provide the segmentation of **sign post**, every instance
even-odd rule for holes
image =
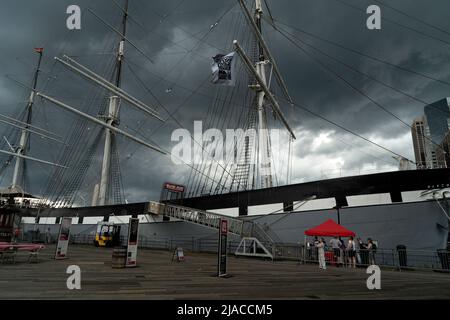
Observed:
[[[163,185],[161,192],[160,198],[160,202],[162,203],[167,200],[179,200],[184,198],[185,187],[181,185],[174,184],[169,182],[165,182]],[[166,216],[163,213],[163,221],[170,221],[170,217]],[[165,209],[167,207],[164,207],[164,211]]]
[[[55,258],[56,260],[61,259],[65,259],[67,258],[67,254],[69,241],[70,233],[70,229],[72,221],[72,218],[68,217],[63,217],[61,221],[60,229],[59,233],[57,246],[56,249]]]
[[[13,237],[14,219],[15,214],[5,213],[0,213],[0,242],[11,242]]]
[[[138,238],[139,219],[137,218],[130,218],[129,222],[128,239],[127,252],[126,263],[125,267],[136,267],[137,260]]]
[[[219,230],[219,234],[218,267],[218,277],[222,277],[227,276],[227,247],[228,249],[227,243],[228,225],[228,221],[225,219],[220,219]]]

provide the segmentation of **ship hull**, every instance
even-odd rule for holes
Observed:
[[[418,202],[376,205],[344,208],[340,209],[338,214],[337,209],[330,209],[263,215],[248,216],[243,219],[253,220],[269,230],[275,241],[286,243],[303,243],[305,230],[318,225],[331,218],[338,221],[347,228],[355,232],[357,236],[366,241],[368,237],[378,241],[379,248],[386,249],[394,249],[399,245],[404,245],[409,250],[418,250],[435,251],[439,249],[445,249],[447,245],[449,229],[449,222],[442,209],[435,200]],[[151,223],[142,223],[140,227],[140,236],[144,239],[156,240],[161,239],[217,239],[217,231],[203,226],[181,221],[162,221]],[[88,235],[95,230],[95,224],[74,224],[72,228],[71,235]],[[52,234],[57,234],[59,226],[54,224],[49,225],[41,224],[25,224],[23,231],[34,230],[37,226],[43,234],[50,227]],[[450,202],[441,201],[442,208],[449,208]],[[122,235],[127,236],[127,225],[122,226]]]
[[[423,202],[403,203],[341,208],[339,212],[335,209],[319,210],[262,216],[248,217],[259,223],[270,227],[271,232],[283,242],[292,243],[304,242],[304,231],[324,222],[328,219],[333,219],[352,231],[365,242],[369,237],[377,241],[380,248],[392,249],[404,244],[408,249],[434,251],[438,249],[445,249],[447,245],[449,229],[449,223],[447,218],[439,205],[436,201],[421,201]],[[450,204],[440,202],[444,208]]]

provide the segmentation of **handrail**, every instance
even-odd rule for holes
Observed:
[[[150,202],[150,204],[148,207],[148,212],[154,214],[160,214],[171,217],[186,221],[211,227],[215,229],[219,229],[220,219],[226,219],[228,223],[229,232],[234,234],[241,235],[243,227],[243,221],[232,217],[211,212],[196,209],[177,205],[170,204],[166,204],[155,202]]]
[[[381,267],[394,268],[400,269],[405,268],[411,269],[436,270],[450,271],[450,251],[446,250],[439,250],[435,251],[427,250],[402,250],[378,248],[375,254],[375,263]],[[187,250],[191,250],[197,252],[217,252],[218,239],[202,239],[195,237],[181,237],[177,236],[171,237],[155,237],[139,236],[138,244],[139,248],[158,249],[172,250],[180,245]],[[304,245],[300,243],[279,243],[277,242],[272,244],[271,248],[267,247],[268,251],[272,253],[275,260],[293,260],[300,261],[304,263],[317,263],[317,255],[314,248],[306,249]],[[86,234],[77,234],[71,236],[71,242],[78,244],[92,244],[93,236]],[[230,240],[228,244],[231,253],[238,247],[239,241]],[[357,262],[357,266],[366,266],[367,262]],[[363,255],[367,250],[358,250],[357,253]],[[327,264],[334,262],[328,260],[329,256],[326,256]],[[122,244],[126,243],[125,237],[122,237]],[[347,264],[344,258],[343,264]],[[346,257],[344,252],[342,257]]]
[[[155,214],[159,214],[202,225],[214,228],[215,229],[219,229],[220,219],[226,219],[228,223],[229,232],[243,237],[247,236],[251,236],[256,238],[263,243],[273,244],[276,241],[257,223],[252,221],[244,220],[212,212],[166,203],[162,203],[151,201],[148,206],[148,213]]]

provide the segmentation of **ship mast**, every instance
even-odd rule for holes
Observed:
[[[36,69],[34,74],[32,86],[32,90],[30,94],[26,108],[26,124],[23,129],[22,129],[18,147],[16,151],[15,163],[12,180],[11,184],[12,188],[18,187],[18,181],[21,169],[23,171],[23,165],[24,157],[20,157],[25,155],[26,149],[27,144],[29,139],[29,131],[31,123],[32,115],[32,109],[34,102],[35,94],[39,75],[43,49],[39,48],[34,50],[39,53],[39,57]]]
[[[279,70],[275,60],[262,36],[262,15],[263,13],[261,0],[255,0],[255,11],[253,15],[245,4],[244,0],[239,0],[240,5],[252,31],[256,38],[257,44],[257,53],[258,57],[252,61],[246,54],[236,39],[233,43],[237,52],[250,73],[254,77],[256,84],[249,86],[256,90],[256,106],[258,118],[258,136],[257,171],[259,178],[258,180],[260,188],[268,188],[273,186],[273,177],[271,148],[267,122],[266,107],[270,107],[272,111],[283,124],[290,134],[290,139],[295,139],[295,135],[273,94],[270,90],[271,83],[266,80],[266,66],[271,65],[270,74],[274,75],[288,102],[292,103],[292,99],[289,94],[284,80]]]
[[[105,128],[105,139],[100,183],[96,187],[95,186],[92,205],[106,205],[107,199],[108,187],[110,183],[111,161],[114,146],[113,143],[114,136],[112,132],[109,128]],[[122,22],[122,29],[120,41],[118,47],[116,66],[115,83],[116,87],[120,88],[122,75],[122,66],[124,55],[124,45],[126,40],[125,36],[128,16],[128,8],[129,0],[126,0],[124,10]],[[116,127],[118,125],[119,121],[120,98],[116,95],[111,95],[109,98],[109,104],[107,113],[104,117],[104,121],[109,125]],[[98,203],[97,200],[97,192],[98,194]]]
[[[259,89],[256,94],[257,98],[258,126],[258,136],[259,140],[258,155],[260,166],[259,165],[260,187],[263,188],[268,188],[273,186],[273,180],[271,164],[271,156],[270,143],[267,122],[266,112],[264,108],[265,92]],[[258,49],[259,55],[258,60],[255,65],[255,68],[265,85],[267,85],[266,74],[265,68],[269,61],[265,60],[264,50],[258,40]],[[259,32],[262,33],[261,20],[263,12],[262,9],[261,0],[255,0],[255,9],[254,20]]]

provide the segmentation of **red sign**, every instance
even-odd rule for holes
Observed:
[[[69,241],[70,231],[72,220],[72,218],[68,217],[63,217],[61,221],[60,231],[59,233],[57,246],[56,248],[55,259],[65,259],[67,255]]]
[[[222,234],[227,234],[228,230],[228,221],[226,220],[221,220],[221,224],[220,229]]]
[[[184,186],[180,185],[178,185],[170,183],[165,183],[164,186],[164,188],[173,192],[177,192],[180,193],[184,192],[185,188]]]

